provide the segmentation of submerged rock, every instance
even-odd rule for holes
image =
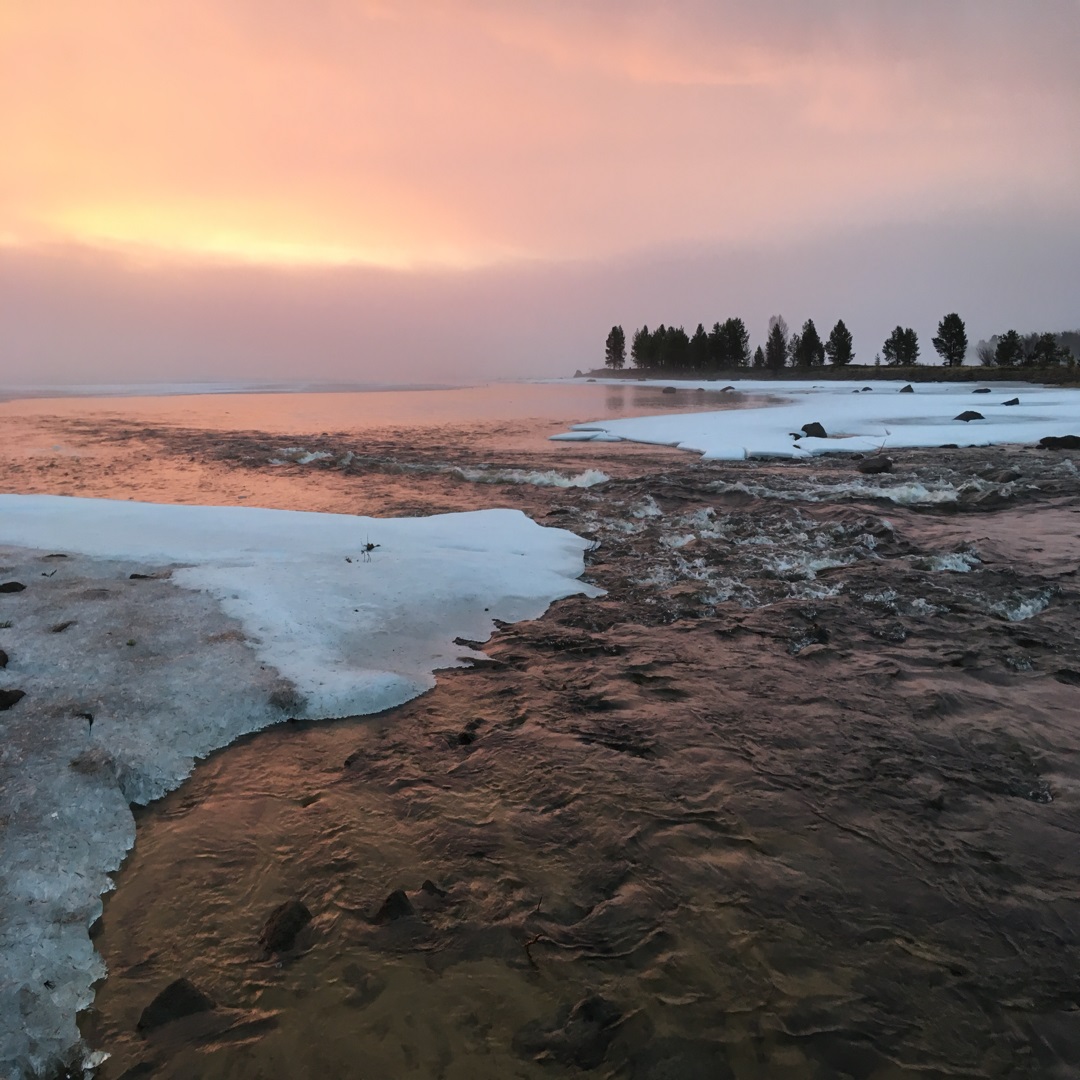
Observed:
[[[859,462],[856,467],[858,472],[865,474],[877,474],[889,472],[893,469],[893,460],[888,456],[879,454],[865,459]]]
[[[365,1008],[378,998],[386,988],[386,981],[376,973],[363,970],[356,963],[351,963],[344,968],[342,975],[342,982],[351,989],[345,998],[345,1004],[355,1008]]]
[[[214,1001],[201,991],[185,977],[176,980],[159,993],[143,1011],[137,1025],[137,1030],[144,1032],[152,1030],[177,1019],[216,1008]]]
[[[802,425],[801,430],[806,437],[823,438],[828,438],[827,433],[823,426],[817,421]]]
[[[8,654],[2,649],[0,649],[0,669],[4,669],[7,665],[9,660]]]
[[[26,586],[22,583],[17,581],[9,581],[0,584],[0,593],[17,593],[25,590]]]
[[[551,1057],[560,1064],[588,1071],[596,1068],[603,1062],[622,1016],[621,1010],[612,1002],[599,995],[591,995],[570,1007],[564,1006],[556,1016],[553,1027],[547,1028],[537,1022],[528,1023],[515,1034],[513,1044],[515,1051],[522,1057]]]
[[[980,413],[973,410],[966,410],[957,415],[954,419],[959,421],[968,422],[974,420],[981,420],[986,418]]]
[[[293,899],[280,904],[269,916],[259,939],[259,943],[269,952],[278,952],[287,951],[292,948],[299,933],[313,919],[309,909],[299,900]]]
[[[667,386],[662,389],[662,394],[673,394],[677,392],[677,388],[673,386]]]
[[[972,392],[975,394],[986,394],[991,393],[991,388],[977,388]]]
[[[386,923],[415,915],[415,910],[405,891],[398,889],[389,894],[373,918],[376,923]]]

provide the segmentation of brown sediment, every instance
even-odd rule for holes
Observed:
[[[160,1077],[346,1076],[507,1077],[755,1078],[1068,1077],[1080,1058],[1080,851],[1078,843],[1080,633],[1076,613],[1080,487],[1070,455],[1025,449],[899,452],[888,477],[860,477],[849,459],[715,465],[649,448],[557,446],[540,468],[603,468],[614,480],[582,490],[472,482],[438,470],[324,464],[273,466],[251,448],[267,444],[265,433],[170,433],[133,432],[122,450],[191,469],[207,498],[239,488],[275,493],[276,505],[388,512],[509,505],[600,541],[586,572],[607,597],[560,601],[541,620],[502,628],[485,648],[493,663],[444,673],[431,693],[377,718],[273,728],[211,757],[180,790],[141,813],[137,845],[108,901],[97,942],[111,969],[83,1026],[92,1044],[113,1052],[104,1080],[144,1062]],[[175,978],[187,977],[220,1008],[138,1035],[140,1011]],[[295,897],[313,914],[306,946],[280,963],[258,945],[268,911]],[[407,466],[461,462],[458,440],[429,432],[391,441],[373,457]],[[484,464],[520,465],[489,431]]]

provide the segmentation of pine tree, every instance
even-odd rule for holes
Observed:
[[[796,367],[806,368],[823,365],[825,361],[825,349],[812,319],[808,319],[804,324],[801,331],[793,340],[792,359]]]
[[[1024,355],[1023,344],[1019,333],[1014,329],[1010,329],[997,341],[995,351],[995,362],[998,366],[1011,367],[1020,365]]]
[[[918,363],[919,347],[917,335],[914,329],[897,326],[892,332],[882,348],[882,355],[887,366],[913,366]]]
[[[832,365],[843,366],[850,364],[854,357],[852,335],[842,320],[838,320],[831,332],[824,348]]]
[[[712,371],[724,368],[723,358],[723,330],[720,322],[715,322],[708,336],[709,354],[709,367]]]
[[[756,347],[753,357],[752,363],[753,369],[763,369],[766,365],[766,357],[763,349],[760,345]]]
[[[677,371],[684,371],[688,363],[690,340],[683,326],[668,328],[665,342],[666,360],[666,366],[670,369]]]
[[[787,347],[787,364],[791,366],[795,366],[795,358],[800,349],[801,343],[801,335],[799,331],[793,331],[790,336]]]
[[[968,343],[965,326],[959,315],[954,312],[943,317],[938,327],[937,335],[932,340],[932,344],[947,366],[962,366],[966,354]]]
[[[1031,361],[1034,366],[1043,367],[1055,364],[1063,359],[1062,352],[1058,346],[1057,336],[1049,331],[1038,335],[1031,353]]]
[[[788,327],[783,317],[778,315],[771,318],[769,324],[769,330],[765,348],[765,363],[768,369],[775,372],[782,370],[786,363],[788,350]]]
[[[699,323],[689,343],[688,354],[688,363],[691,370],[698,372],[706,371],[709,367],[710,349],[709,337],[704,328],[703,324]]]
[[[648,368],[652,366],[653,353],[651,335],[647,325],[643,325],[639,330],[635,331],[632,342],[631,355],[634,366],[638,368]]]
[[[728,369],[744,368],[750,363],[749,334],[743,320],[737,317],[732,317],[727,319],[719,329],[720,345],[719,359],[721,367]]]
[[[657,369],[662,370],[668,367],[669,354],[668,345],[668,329],[662,322],[652,334],[651,343],[652,347],[651,354],[652,366]]]
[[[617,325],[612,327],[606,340],[605,359],[605,365],[614,370],[622,369],[625,363],[625,335],[622,327]]]

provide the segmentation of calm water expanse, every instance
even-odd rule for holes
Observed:
[[[517,469],[602,469],[610,474],[636,469],[638,458],[678,452],[631,444],[559,444],[548,439],[571,424],[615,417],[746,407],[765,399],[751,395],[698,390],[665,394],[656,386],[574,383],[493,384],[466,388],[317,393],[209,393],[194,395],[53,397],[0,400],[0,489],[12,492],[38,492],[162,502],[260,505],[275,508],[370,514],[420,514],[506,504],[496,492],[482,493],[474,483],[472,500],[447,492],[444,485],[413,485],[414,471],[483,466],[496,462]],[[349,477],[336,470],[314,482],[308,469],[235,468],[240,461],[263,467],[283,450],[298,448],[357,459]]]
[[[417,426],[467,426],[480,423],[510,422],[528,425],[550,423],[555,431],[564,423],[677,411],[731,407],[732,395],[704,390],[666,394],[656,385],[607,385],[581,382],[565,383],[507,383],[440,389],[309,392],[168,394],[158,395],[12,397],[5,402],[0,391],[0,409],[5,416],[110,417],[220,430],[258,430],[273,432],[355,431]]]

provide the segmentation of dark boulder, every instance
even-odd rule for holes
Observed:
[[[1065,436],[1052,436],[1044,437],[1039,443],[1040,448],[1057,450],[1080,449],[1080,436],[1074,435],[1067,435]]]
[[[146,1032],[183,1017],[215,1009],[215,1002],[184,977],[176,980],[159,993],[143,1011],[137,1025],[137,1031]]]
[[[911,384],[907,384],[899,390],[899,393],[915,393]]]
[[[22,583],[17,581],[9,581],[0,584],[0,593],[17,593],[25,590],[26,586]]]
[[[978,388],[972,391],[975,394],[987,394],[991,393],[991,388]]]
[[[953,418],[959,421],[968,422],[974,420],[981,420],[986,418],[981,413],[971,410],[965,410],[965,411]]]
[[[731,385],[728,385],[721,388],[719,392],[727,392],[734,391],[735,387]]]
[[[426,894],[434,897],[443,898],[447,896],[447,891],[441,888],[428,878],[421,884],[421,891]]]
[[[879,454],[865,459],[859,462],[856,467],[858,472],[865,474],[878,474],[892,471],[893,461],[888,456]]]
[[[5,711],[13,706],[25,696],[25,691],[18,689],[0,689],[0,711]]]
[[[1020,404],[1020,400],[1017,396],[1013,398],[1000,403],[1005,406],[1016,406]]]
[[[294,899],[285,902],[275,908],[268,918],[258,941],[268,953],[287,951],[293,947],[299,933],[313,919],[309,909],[300,901]]]
[[[0,669],[6,668],[9,660],[8,654],[2,649],[0,649]]]
[[[861,392],[872,392],[873,388],[874,387],[867,386],[863,386]]]
[[[662,389],[662,394],[673,394],[677,392],[677,388],[673,386],[667,386]]]
[[[817,421],[802,425],[801,430],[806,437],[823,438],[828,438],[827,434],[823,426]]]
[[[408,896],[404,891],[399,889],[390,893],[377,912],[374,917],[374,921],[379,924],[395,921],[415,915],[415,910]]]

